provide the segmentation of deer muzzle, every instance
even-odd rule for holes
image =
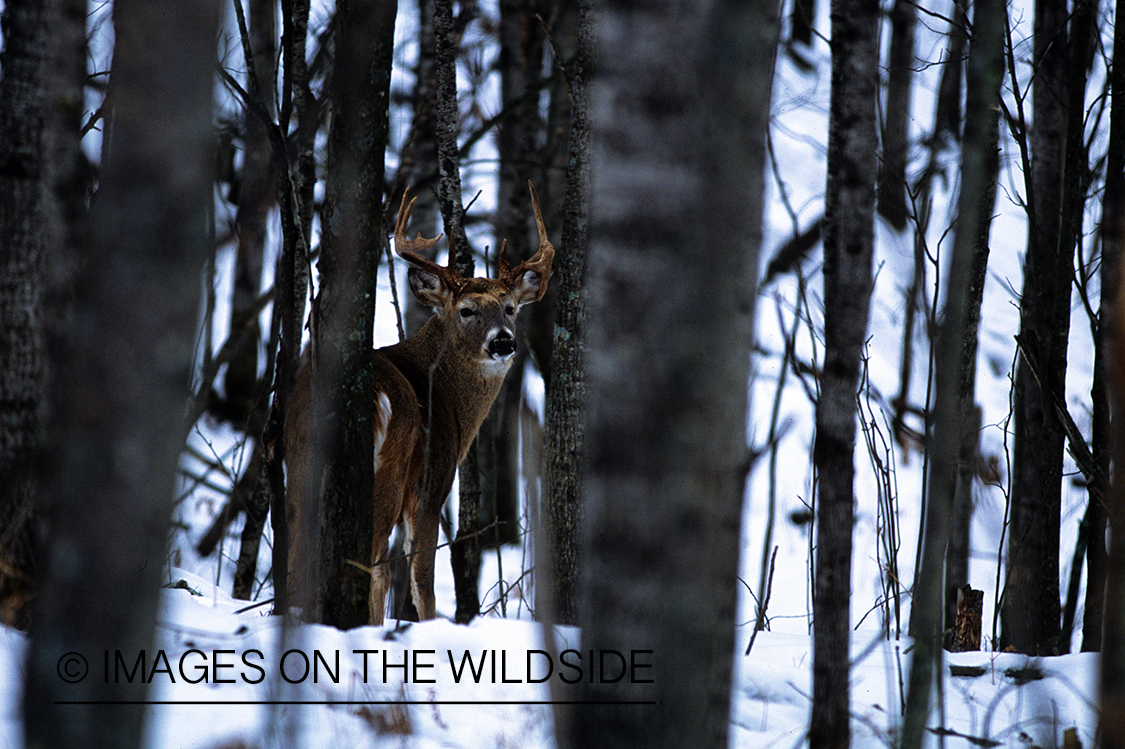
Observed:
[[[511,331],[506,328],[500,328],[491,336],[486,345],[487,352],[492,359],[505,360],[513,355],[516,349],[516,343]]]

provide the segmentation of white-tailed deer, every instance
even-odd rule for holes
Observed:
[[[515,318],[520,305],[540,300],[547,289],[554,251],[547,237],[535,189],[529,182],[540,242],[538,253],[513,269],[508,266],[503,243],[498,258],[499,278],[462,278],[454,263],[452,247],[448,266],[441,266],[417,254],[442,238],[407,237],[406,228],[414,205],[404,193],[394,233],[396,252],[409,263],[408,280],[415,297],[435,313],[417,334],[400,343],[373,351],[375,382],[373,403],[375,440],[374,515],[370,601],[371,624],[382,624],[390,574],[387,562],[390,534],[400,521],[405,525],[411,562],[411,586],[414,603],[422,620],[435,618],[434,565],[441,509],[450,490],[457,469],[497,396],[516,349]],[[313,444],[309,416],[311,370],[307,357],[298,376],[285,427],[288,473],[287,517],[291,529],[298,529],[307,464]],[[294,569],[299,539],[290,548],[290,570]]]

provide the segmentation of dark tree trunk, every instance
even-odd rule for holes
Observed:
[[[1058,653],[1060,628],[1059,559],[1059,533],[1064,433],[1055,412],[1054,398],[1064,398],[1071,280],[1073,275],[1073,243],[1062,241],[1060,211],[1063,201],[1063,169],[1067,124],[1067,5],[1065,0],[1036,0],[1034,28],[1035,77],[1032,86],[1034,127],[1030,130],[1031,170],[1028,181],[1029,230],[1021,302],[1020,359],[1015,378],[1012,486],[1007,579],[1001,616],[1001,648],[1011,647],[1021,653],[1047,655]]]
[[[386,240],[382,229],[384,157],[388,134],[389,91],[396,3],[382,0],[351,0],[337,5],[337,43],[332,82],[327,179],[319,269],[321,285],[313,311],[313,420],[321,436],[323,468],[310,470],[310,478],[322,487],[317,529],[303,528],[299,532],[316,532],[318,570],[313,572],[316,589],[305,592],[305,617],[346,629],[368,623],[369,575],[348,562],[371,560],[372,543],[373,441],[373,402],[372,331],[378,259]]]
[[[966,30],[968,18],[967,0],[954,0],[952,18],[948,34],[949,39],[940,81],[935,113],[934,139],[940,141],[945,135],[957,140],[961,129],[961,98],[963,62],[962,58],[967,37]]]
[[[1125,466],[1125,305],[1121,298],[1122,280],[1125,264],[1121,262],[1121,244],[1125,234],[1125,70],[1116,61],[1125,50],[1125,24],[1115,24],[1113,46],[1115,62],[1111,68],[1111,135],[1103,213],[1102,295],[1099,316],[1100,345],[1104,350],[1103,369],[1107,400],[1112,412],[1111,433],[1107,435],[1114,465]],[[1100,749],[1125,749],[1125,613],[1120,605],[1110,605],[1104,610],[1104,639],[1099,635],[1101,647],[1099,745]],[[1110,536],[1106,573],[1105,601],[1119,603],[1125,599],[1125,546],[1119,533]],[[1105,509],[1108,521],[1120,528],[1125,518],[1125,473],[1118,469],[1107,492]],[[1125,18],[1125,0],[1115,2],[1116,19]]]
[[[418,4],[419,46],[413,94],[413,117],[410,135],[403,149],[392,202],[399,200],[403,189],[410,187],[415,202],[411,220],[424,236],[438,236],[441,223],[436,191],[438,163],[436,124],[437,71],[436,66],[436,40],[434,24],[434,0],[421,0]],[[404,532],[400,526],[390,553],[391,579],[391,616],[398,620],[417,621],[418,615],[413,603],[410,579],[410,562],[404,555]],[[403,320],[403,332],[406,337],[414,335],[432,315],[433,311],[419,302],[413,294],[407,293],[399,296]],[[438,249],[436,245],[420,253],[428,259],[434,260]]]
[[[578,5],[576,56],[567,73],[572,103],[564,218],[559,253],[555,262],[556,307],[552,361],[552,384],[547,394],[545,456],[544,553],[541,559],[548,574],[537,578],[541,618],[570,625],[578,622],[581,523],[583,514],[582,486],[584,441],[586,299],[583,292],[590,194],[590,143],[591,135],[589,82],[593,74],[595,44],[593,11],[589,1]]]
[[[283,465],[285,457],[283,427],[299,367],[304,326],[305,299],[309,288],[309,254],[316,170],[314,146],[318,129],[318,110],[309,85],[306,51],[310,7],[307,0],[283,4],[282,66],[284,73],[282,88],[284,94],[278,127],[272,130],[271,143],[278,181],[278,197],[283,239],[275,274],[274,314],[269,347],[277,346],[273,384],[273,400],[260,441],[262,464],[255,490],[268,497],[271,526],[273,532],[272,567],[275,613],[288,612],[289,548],[290,529],[286,515],[286,492]],[[288,159],[282,159],[283,134],[295,116],[297,130],[296,145],[297,149],[296,170],[287,169]]]
[[[958,362],[957,366],[936,366],[935,389],[926,447],[930,458],[923,553],[912,606],[912,629],[915,641],[903,726],[902,749],[921,748],[929,712],[932,683],[941,674],[943,615],[945,596],[947,546],[955,498],[964,479],[962,461],[968,442],[975,448],[979,420],[972,398],[981,299],[998,165],[996,145],[998,135],[997,102],[1002,74],[1004,7],[1002,0],[977,0],[974,12],[974,31],[967,70],[967,110],[990,114],[967,119],[965,125],[958,213],[935,360],[939,362]],[[974,598],[976,644],[979,648],[980,612],[980,591],[972,592],[970,586],[958,582],[957,590]],[[962,636],[953,639],[961,648],[973,639]]]
[[[1091,450],[1099,470],[1097,483],[1089,487],[1087,563],[1088,575],[1085,603],[1082,651],[1102,651],[1104,628],[1121,626],[1119,617],[1106,617],[1106,588],[1108,565],[1106,542],[1107,510],[1111,495],[1109,482],[1113,435],[1111,419],[1110,376],[1110,345],[1117,333],[1118,318],[1113,312],[1120,304],[1119,297],[1122,244],[1125,240],[1125,65],[1113,64],[1110,69],[1110,132],[1101,239],[1101,299],[1095,334],[1094,368],[1092,394],[1092,421]],[[1114,58],[1125,54],[1125,23],[1114,26]],[[1113,668],[1120,669],[1115,677],[1125,688],[1125,664],[1113,661]],[[1125,18],[1125,0],[1116,2],[1116,18]],[[1118,641],[1114,647],[1125,645],[1125,641]]]
[[[835,0],[832,5],[832,67],[824,238],[824,293],[825,349],[819,400],[817,405],[814,462],[817,473],[817,543],[814,597],[813,700],[809,738],[811,747],[838,749],[850,745],[849,668],[852,532],[854,517],[854,450],[856,430],[855,402],[859,379],[862,348],[866,335],[872,279],[876,167],[876,103],[878,76],[878,3],[872,0]]]
[[[255,587],[259,546],[271,504],[263,469],[261,436],[267,420],[269,401],[258,376],[261,332],[254,309],[260,292],[269,212],[277,201],[277,172],[268,129],[273,123],[273,98],[259,96],[256,104],[271,115],[268,121],[248,105],[244,117],[244,163],[239,176],[235,224],[236,252],[232,293],[230,335],[234,345],[224,380],[225,415],[235,428],[243,430],[252,446],[242,476],[234,489],[228,508],[242,506],[246,514],[232,592],[235,598],[250,599]],[[254,58],[248,68],[258,79],[247,88],[260,92],[274,90],[277,16],[274,2],[257,0],[250,7],[247,42]],[[266,365],[267,376],[273,367]],[[235,513],[225,508],[228,517]]]
[[[0,64],[0,231],[0,349],[0,623],[27,628],[38,571],[36,488],[33,474],[47,395],[47,369],[44,270],[49,255],[65,256],[73,251],[85,200],[85,187],[80,174],[79,134],[85,65],[84,25],[85,3],[71,0],[18,0],[6,4],[3,21],[4,44]]]
[[[913,0],[895,0],[890,16],[891,24],[891,38],[887,64],[887,79],[882,136],[883,151],[879,170],[878,211],[891,226],[900,231],[906,228],[908,215],[906,170],[910,144],[909,125],[912,119],[911,101],[913,85],[915,12]]]
[[[980,32],[970,51],[972,58],[966,69],[966,111],[989,113],[985,116],[970,118],[965,122],[961,173],[962,177],[955,241],[970,244],[972,257],[964,290],[964,321],[959,350],[957,408],[960,415],[960,441],[950,519],[949,545],[946,554],[946,630],[956,617],[956,591],[971,583],[969,575],[970,536],[973,507],[973,489],[980,446],[981,412],[975,402],[976,366],[983,295],[989,256],[989,242],[999,168],[998,87],[1003,75],[1002,37],[1003,10],[993,2],[977,5],[974,14]]]
[[[455,73],[458,42],[452,10],[452,0],[435,0],[435,15],[437,82],[436,118],[439,173],[439,204],[456,264],[463,278],[474,276],[475,263],[465,233],[457,141],[460,122]],[[468,455],[459,469],[459,518],[457,534],[451,549],[451,561],[455,583],[456,605],[455,621],[465,623],[479,614],[479,593],[480,545],[479,532],[480,488],[477,455],[480,440],[475,438]]]
[[[1125,264],[1121,262],[1121,244],[1125,236],[1125,68],[1115,62],[1125,50],[1125,24],[1117,23],[1114,29],[1114,63],[1111,68],[1111,135],[1103,213],[1102,295],[1099,316],[1100,343],[1104,350],[1104,381],[1112,418],[1108,440],[1114,466],[1125,466],[1125,304],[1121,298],[1122,280]],[[1120,605],[1109,605],[1104,612],[1104,637],[1101,642],[1099,746],[1103,749],[1125,749],[1125,613]],[[1105,602],[1125,601],[1125,546],[1119,533],[1110,536],[1106,572]],[[1125,518],[1125,473],[1117,470],[1107,493],[1105,508],[1108,522],[1120,528]],[[1125,0],[1115,2],[1115,18],[1125,18]]]
[[[539,110],[539,91],[544,47],[539,0],[501,0],[499,64],[501,75],[501,104],[506,114],[498,125],[497,146],[500,159],[496,224],[496,243],[507,240],[507,255],[511,263],[523,262],[532,255],[532,216],[527,198],[527,181],[543,184],[539,144],[543,128]],[[521,537],[519,518],[519,435],[524,376],[529,350],[526,344],[530,327],[525,316],[519,323],[517,354],[487,423],[482,429],[481,449],[492,452],[490,479],[482,488],[481,526],[485,529],[480,542],[487,546],[518,543]],[[531,313],[542,312],[536,304]]]
[[[437,84],[436,41],[434,22],[435,0],[422,0],[418,3],[419,47],[413,95],[413,118],[410,136],[404,148],[396,181],[396,200],[403,188],[409,186],[416,202],[410,219],[425,237],[436,236],[442,232],[436,187],[439,174],[436,117]],[[419,330],[432,315],[432,310],[419,302],[411,293],[400,295],[400,304],[406,304],[403,314],[405,336],[410,337]],[[433,260],[439,248],[435,245],[422,253],[428,259]]]
[[[580,616],[584,650],[652,650],[651,683],[583,684],[581,697],[594,702],[578,710],[561,746],[725,746],[728,735],[740,519],[748,452],[746,441],[747,384],[764,187],[765,138],[776,31],[776,3],[668,2],[641,4],[617,1],[602,5],[597,20],[601,55],[591,119],[595,129],[589,295],[588,398],[584,590]],[[611,700],[654,699],[655,705],[629,706]]]
[[[76,274],[67,328],[50,349],[58,373],[49,428],[51,454],[43,465],[46,544],[44,584],[36,606],[25,688],[24,717],[28,746],[137,747],[142,741],[145,685],[91,678],[70,685],[59,678],[60,653],[81,653],[93,660],[104,652],[151,653],[178,458],[187,432],[183,422],[198,322],[199,275],[209,248],[214,155],[212,101],[218,4],[210,0],[164,4],[119,0],[114,4],[114,62],[106,103],[106,133],[99,188],[92,208],[89,239]],[[82,33],[84,14],[66,19]],[[86,701],[86,705],[60,705],[65,700]]]
[[[257,315],[251,315],[249,320],[242,322],[255,305],[260,292],[269,212],[276,202],[276,174],[265,122],[253,112],[244,113],[244,162],[239,174],[235,223],[236,250],[230,315],[232,336],[236,342],[224,378],[224,397],[229,409],[226,414],[235,428],[247,430],[247,434],[254,436],[260,433],[265,410],[260,404],[259,367],[259,350],[261,335]],[[259,79],[258,86],[267,93],[274,91],[277,14],[273,0],[254,0],[249,6],[249,41],[254,56],[253,67]],[[261,104],[273,113],[273,96],[262,97]]]

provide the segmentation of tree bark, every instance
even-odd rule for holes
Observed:
[[[1007,580],[1001,617],[1001,647],[1028,654],[1049,655],[1058,653],[1060,625],[1059,562],[1059,535],[1064,434],[1054,409],[1054,399],[1065,397],[1066,350],[1069,327],[1070,284],[1073,274],[1073,243],[1061,241],[1060,208],[1064,200],[1062,179],[1067,126],[1067,5],[1065,0],[1036,0],[1034,42],[1035,75],[1032,90],[1035,126],[1030,131],[1031,173],[1028,177],[1029,230],[1021,302],[1020,359],[1015,378],[1012,495]]]
[[[1110,413],[1106,415],[1110,432],[1107,436],[1114,466],[1125,466],[1125,302],[1121,295],[1125,285],[1122,281],[1125,264],[1121,262],[1121,245],[1125,235],[1125,68],[1115,62],[1125,50],[1125,24],[1117,23],[1114,29],[1114,64],[1111,68],[1111,135],[1103,213],[1102,292],[1099,320],[1100,345],[1104,348],[1104,380]],[[1100,715],[1099,728],[1101,749],[1125,749],[1125,614],[1117,604],[1105,608],[1100,677]],[[1109,541],[1104,602],[1125,601],[1125,546],[1119,534],[1112,534]],[[1125,472],[1116,470],[1104,501],[1108,523],[1120,528],[1125,516]],[[1125,18],[1125,0],[1115,2],[1115,18]]]
[[[46,536],[45,579],[36,607],[25,685],[24,718],[28,746],[135,747],[142,743],[144,684],[90,678],[71,685],[59,678],[60,654],[77,653],[97,663],[103,652],[151,653],[178,459],[187,430],[183,422],[198,322],[199,273],[209,248],[214,156],[212,109],[217,2],[200,0],[155,5],[146,1],[118,0],[114,6],[114,62],[106,103],[107,116],[98,193],[93,203],[88,244],[82,248],[65,335],[51,344],[52,360],[57,369],[49,430],[51,454],[42,466]],[[84,14],[67,19],[82,35]]]
[[[0,244],[0,623],[25,628],[30,624],[31,599],[35,594],[40,552],[36,537],[36,486],[33,475],[47,398],[47,368],[44,272],[49,255],[72,254],[84,211],[86,187],[80,173],[79,134],[85,66],[84,22],[85,4],[71,0],[16,0],[5,7],[3,52],[0,61],[0,232],[4,239]]]
[[[592,5],[587,0],[578,6],[577,52],[568,74],[572,103],[564,220],[558,254],[555,263],[556,306],[552,360],[552,384],[547,396],[545,462],[546,491],[544,512],[545,548],[542,560],[548,575],[537,579],[537,590],[541,596],[537,608],[547,621],[576,625],[579,619],[580,541],[583,513],[582,483],[584,443],[586,301],[583,288],[590,200],[591,123],[589,82],[594,73],[595,36]]]
[[[990,249],[989,242],[999,168],[999,134],[998,87],[1003,75],[1002,38],[1003,10],[990,1],[975,8],[975,24],[980,24],[966,71],[966,110],[988,115],[968,118],[964,127],[960,193],[955,241],[972,242],[970,266],[964,289],[965,315],[958,360],[957,408],[960,414],[960,442],[951,510],[949,544],[946,554],[946,630],[956,615],[956,591],[971,582],[969,575],[970,538],[973,503],[972,494],[980,446],[981,412],[975,402],[976,367],[983,295]]]
[[[435,26],[437,49],[437,78],[438,82],[436,107],[439,174],[439,204],[457,267],[463,277],[473,277],[475,264],[465,233],[457,141],[460,128],[460,117],[456,83],[456,59],[458,44],[452,9],[452,0],[435,0]],[[480,439],[475,439],[468,455],[459,469],[459,518],[457,536],[451,548],[451,561],[455,581],[456,621],[466,623],[479,614],[480,522],[480,488],[477,459]]]
[[[507,240],[507,256],[513,265],[530,258],[532,253],[532,218],[527,197],[527,180],[539,185],[543,183],[543,169],[538,146],[543,130],[542,119],[539,115],[539,86],[542,73],[544,43],[540,15],[542,3],[537,0],[501,0],[499,65],[501,74],[501,105],[507,114],[497,126],[497,145],[500,161],[497,202],[496,243]],[[525,315],[519,322],[517,353],[488,421],[482,428],[481,448],[492,453],[491,479],[483,485],[481,526],[486,529],[480,541],[485,546],[518,543],[522,535],[519,520],[519,488],[520,480],[519,435],[524,384],[524,372],[528,359],[528,336],[532,327]],[[542,314],[538,304],[529,312]],[[482,439],[491,431],[491,440]]]
[[[1100,480],[1089,488],[1087,565],[1088,569],[1082,651],[1098,651],[1103,649],[1103,631],[1122,626],[1120,617],[1108,616],[1105,608],[1108,559],[1106,543],[1107,512],[1112,490],[1109,480],[1114,434],[1111,419],[1111,401],[1109,389],[1110,345],[1117,334],[1114,310],[1119,303],[1122,244],[1125,240],[1125,65],[1113,64],[1110,68],[1110,133],[1104,197],[1101,243],[1101,298],[1095,337],[1092,409],[1091,450],[1099,468]],[[1125,56],[1125,24],[1115,24],[1113,54]],[[1125,663],[1106,658],[1103,669],[1111,663],[1125,692]],[[1125,18],[1125,0],[1116,2],[1116,18]],[[1122,639],[1114,646],[1120,648],[1125,643]]]
[[[388,136],[389,91],[396,3],[382,0],[350,0],[337,6],[337,44],[331,95],[328,168],[319,269],[321,285],[313,310],[313,419],[321,434],[323,468],[310,470],[310,481],[317,483],[304,496],[320,495],[316,536],[319,571],[304,570],[315,583],[312,590],[303,590],[305,617],[344,629],[367,624],[370,577],[350,562],[371,563],[373,517],[371,502],[374,472],[372,332],[378,258],[386,238],[382,230],[384,154]]]
[[[854,450],[856,430],[855,402],[872,285],[876,168],[876,104],[878,73],[878,3],[871,0],[835,0],[832,5],[832,67],[824,238],[824,293],[825,349],[816,419],[813,463],[817,472],[817,542],[814,597],[813,700],[809,739],[812,749],[850,746],[849,671],[852,529],[854,518]]]
[[[883,153],[879,165],[878,211],[890,225],[900,232],[906,228],[908,215],[906,169],[909,155],[910,141],[911,104],[913,84],[915,11],[912,0],[895,0],[890,16],[891,36],[887,65],[887,80],[882,132]]]
[[[724,746],[728,735],[741,505],[749,456],[746,440],[747,384],[764,187],[765,137],[777,24],[775,3],[669,2],[642,5],[618,0],[601,6],[598,27],[602,51],[592,102],[595,146],[589,269],[589,329],[586,530],[581,621],[584,650],[651,650],[651,683],[583,684],[581,698],[594,702],[578,712],[561,746]],[[651,705],[620,705],[610,700],[655,700]]]

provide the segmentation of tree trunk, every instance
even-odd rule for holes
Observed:
[[[1031,173],[1028,177],[1029,228],[1021,302],[1020,359],[1015,378],[1012,492],[1007,581],[1001,615],[1001,647],[1028,654],[1050,655],[1058,652],[1060,606],[1059,593],[1059,533],[1064,433],[1055,413],[1054,398],[1065,398],[1066,347],[1069,329],[1070,284],[1073,274],[1073,243],[1061,241],[1060,208],[1064,200],[1062,179],[1067,123],[1067,5],[1065,0],[1036,0],[1034,30],[1035,77],[1032,90],[1035,126],[1030,131]]]
[[[552,384],[547,394],[545,455],[544,552],[540,559],[547,574],[537,578],[538,607],[542,619],[565,624],[577,624],[579,616],[580,537],[583,512],[582,486],[584,441],[586,299],[583,290],[590,196],[590,143],[591,137],[589,80],[593,74],[595,43],[592,5],[587,1],[578,6],[577,52],[568,74],[572,102],[565,210],[559,253],[555,262],[556,307],[552,361]]]
[[[975,402],[976,367],[983,294],[989,257],[991,220],[994,212],[999,166],[998,87],[1003,75],[1002,37],[1003,9],[991,2],[976,7],[975,23],[981,24],[966,72],[966,111],[988,113],[988,117],[970,117],[965,121],[956,241],[971,243],[972,257],[964,290],[965,316],[958,356],[957,408],[960,414],[960,440],[951,510],[949,543],[946,553],[946,630],[954,620],[956,613],[956,591],[971,583],[969,569],[973,491],[980,446],[981,412]]]
[[[261,438],[269,410],[268,391],[263,390],[259,375],[259,351],[261,332],[254,306],[260,293],[269,213],[277,201],[278,174],[268,131],[274,115],[273,97],[261,97],[257,104],[272,116],[269,122],[248,107],[244,113],[244,162],[239,176],[238,207],[235,218],[236,251],[230,315],[230,336],[235,342],[224,380],[224,399],[232,426],[243,431],[252,447],[241,477],[227,506],[236,506],[236,495],[241,490],[246,517],[232,590],[235,598],[250,599],[255,586],[259,545],[271,505],[263,468]],[[247,90],[273,91],[276,83],[275,63],[277,15],[275,5],[267,0],[256,0],[250,7],[247,42],[255,60],[247,68],[258,78]],[[267,375],[272,374],[272,355],[266,367]],[[275,304],[282,304],[275,294]],[[239,322],[249,315],[250,321]],[[228,517],[234,514],[225,508]]]
[[[318,513],[317,544],[320,569],[314,574],[313,600],[305,600],[305,617],[346,629],[368,623],[369,575],[348,562],[372,562],[373,414],[372,320],[374,315],[377,263],[383,247],[382,197],[384,177],[384,153],[388,135],[389,88],[396,3],[383,0],[350,0],[337,6],[337,43],[331,95],[328,164],[321,256],[318,263],[321,285],[313,311],[313,419],[321,434],[323,470],[310,470],[311,479],[323,488]]]
[[[850,745],[849,671],[852,529],[854,519],[853,458],[856,430],[855,404],[863,343],[866,337],[872,279],[876,167],[876,103],[878,76],[878,3],[871,0],[835,0],[832,5],[832,67],[824,238],[824,291],[825,349],[819,400],[817,405],[814,463],[818,478],[814,609],[813,698],[809,747],[838,749]]]
[[[935,125],[933,137],[936,141],[947,137],[953,140],[959,139],[962,116],[961,107],[962,72],[963,66],[962,59],[967,38],[968,11],[967,0],[954,0],[948,39],[947,52],[945,56],[935,109]]]
[[[539,0],[500,0],[499,62],[501,77],[501,105],[506,114],[497,127],[497,149],[500,157],[497,204],[496,243],[507,240],[507,257],[512,264],[527,260],[532,254],[532,223],[527,198],[527,181],[543,184],[543,172],[538,145],[543,129],[539,111],[539,90],[544,48]],[[481,526],[485,529],[480,542],[485,546],[518,543],[521,537],[519,518],[519,434],[524,383],[524,372],[528,359],[527,339],[530,326],[525,316],[519,322],[517,353],[482,435],[491,431],[491,439],[480,443],[483,449],[492,452],[491,479],[483,485]],[[539,304],[531,312],[539,311]]]
[[[741,506],[749,457],[746,441],[747,383],[764,187],[765,137],[776,34],[776,3],[715,2],[639,4],[619,1],[604,4],[599,12],[598,86],[592,99],[595,151],[589,272],[589,329],[586,533],[582,601],[583,649],[632,651],[653,665],[637,675],[653,683],[584,683],[580,692],[586,704],[560,741],[562,746],[724,746],[728,735]],[[654,700],[648,705],[615,705],[612,700]]]
[[[439,204],[456,264],[462,277],[473,277],[475,264],[465,233],[457,141],[460,123],[456,84],[456,59],[458,44],[452,9],[452,0],[435,0],[435,22],[437,61],[437,90],[436,115],[439,173]],[[457,536],[451,548],[451,561],[455,581],[456,617],[457,622],[467,622],[479,613],[479,584],[480,550],[479,528],[480,494],[477,455],[480,440],[475,438],[468,455],[459,470],[459,518]]]
[[[915,643],[904,716],[902,749],[917,749],[922,746],[934,677],[941,678],[945,567],[951,513],[955,503],[967,433],[979,428],[972,397],[980,303],[988,252],[987,237],[992,214],[998,164],[996,146],[998,127],[996,103],[1002,74],[1004,6],[1001,0],[977,0],[974,12],[974,30],[967,70],[967,111],[990,113],[986,116],[969,118],[965,124],[958,212],[941,325],[935,355],[936,362],[958,362],[957,366],[937,366],[935,374],[935,389],[927,446],[930,460],[922,560],[912,607],[912,627]],[[977,642],[979,648],[979,591],[974,592]],[[958,583],[958,589],[970,595],[970,586]]]
[[[90,236],[74,280],[68,328],[50,350],[58,372],[49,432],[52,453],[43,465],[46,541],[45,576],[33,623],[25,689],[24,718],[28,746],[133,747],[141,745],[146,687],[141,683],[90,678],[70,685],[59,678],[60,654],[77,653],[98,662],[103,652],[151,653],[179,453],[187,433],[183,420],[198,325],[199,273],[209,248],[214,156],[212,102],[218,3],[206,0],[154,5],[146,1],[118,0],[114,6],[114,63],[106,102],[107,120],[99,188],[91,213]],[[67,28],[76,28],[81,39],[84,17],[80,5],[77,15],[67,17]]]
[[[434,22],[434,0],[421,0],[418,4],[418,57],[416,61],[411,132],[401,156],[392,203],[399,200],[403,189],[410,187],[415,201],[411,220],[424,236],[436,236],[441,233],[441,220],[435,188],[439,169],[436,136],[436,100],[437,96],[436,41]],[[417,621],[418,615],[413,603],[410,579],[410,560],[403,556],[404,532],[400,526],[390,553],[391,579],[391,616],[398,620]],[[410,338],[420,329],[434,312],[409,292],[398,297],[402,311],[404,335]],[[434,260],[439,249],[436,245],[421,252],[427,259]]]
[[[47,395],[47,366],[44,303],[45,265],[50,254],[65,255],[73,252],[85,201],[85,187],[80,174],[79,133],[85,65],[83,28],[86,4],[69,0],[16,0],[5,7],[3,52],[0,58],[0,177],[0,313],[0,623],[26,628],[30,622],[30,601],[35,592],[39,558],[36,535],[36,487],[33,474]]]
[[[807,45],[812,45],[816,8],[816,0],[794,0],[790,16],[790,40]]]
[[[890,16],[891,24],[891,37],[887,65],[887,79],[882,136],[883,153],[879,165],[878,209],[881,216],[899,232],[906,228],[908,215],[906,171],[910,145],[911,99],[913,86],[915,9],[912,0],[895,0]]]
[[[1122,276],[1125,266],[1121,261],[1121,244],[1125,234],[1125,71],[1116,61],[1125,50],[1125,24],[1115,24],[1113,50],[1115,62],[1111,67],[1111,135],[1103,213],[1102,290],[1099,323],[1107,399],[1112,411],[1111,433],[1107,435],[1114,465],[1125,466],[1125,317],[1125,304],[1121,298]],[[1109,605],[1104,610],[1104,636],[1100,666],[1100,713],[1099,728],[1101,749],[1125,749],[1125,614],[1120,605]],[[1125,600],[1125,546],[1119,533],[1110,536],[1106,573],[1105,601],[1118,603]],[[1105,511],[1109,522],[1120,528],[1125,518],[1125,472],[1117,470],[1107,491]],[[1125,0],[1115,2],[1115,18],[1125,19]]]
[[[1109,483],[1113,436],[1109,379],[1111,358],[1109,348],[1116,333],[1117,318],[1113,313],[1119,302],[1122,244],[1125,240],[1125,65],[1113,64],[1110,68],[1110,132],[1103,209],[1101,244],[1101,298],[1096,330],[1092,395],[1092,420],[1091,449],[1100,470],[1098,485],[1089,487],[1087,566],[1088,572],[1083,629],[1082,651],[1100,651],[1103,644],[1103,627],[1121,626],[1116,617],[1112,625],[1106,615],[1106,580],[1108,565],[1106,542],[1107,510],[1111,490]],[[1125,56],[1125,24],[1114,25],[1113,57]],[[1120,669],[1115,677],[1125,687],[1125,663],[1113,662],[1113,668]],[[1116,18],[1125,18],[1125,0],[1116,2]]]

